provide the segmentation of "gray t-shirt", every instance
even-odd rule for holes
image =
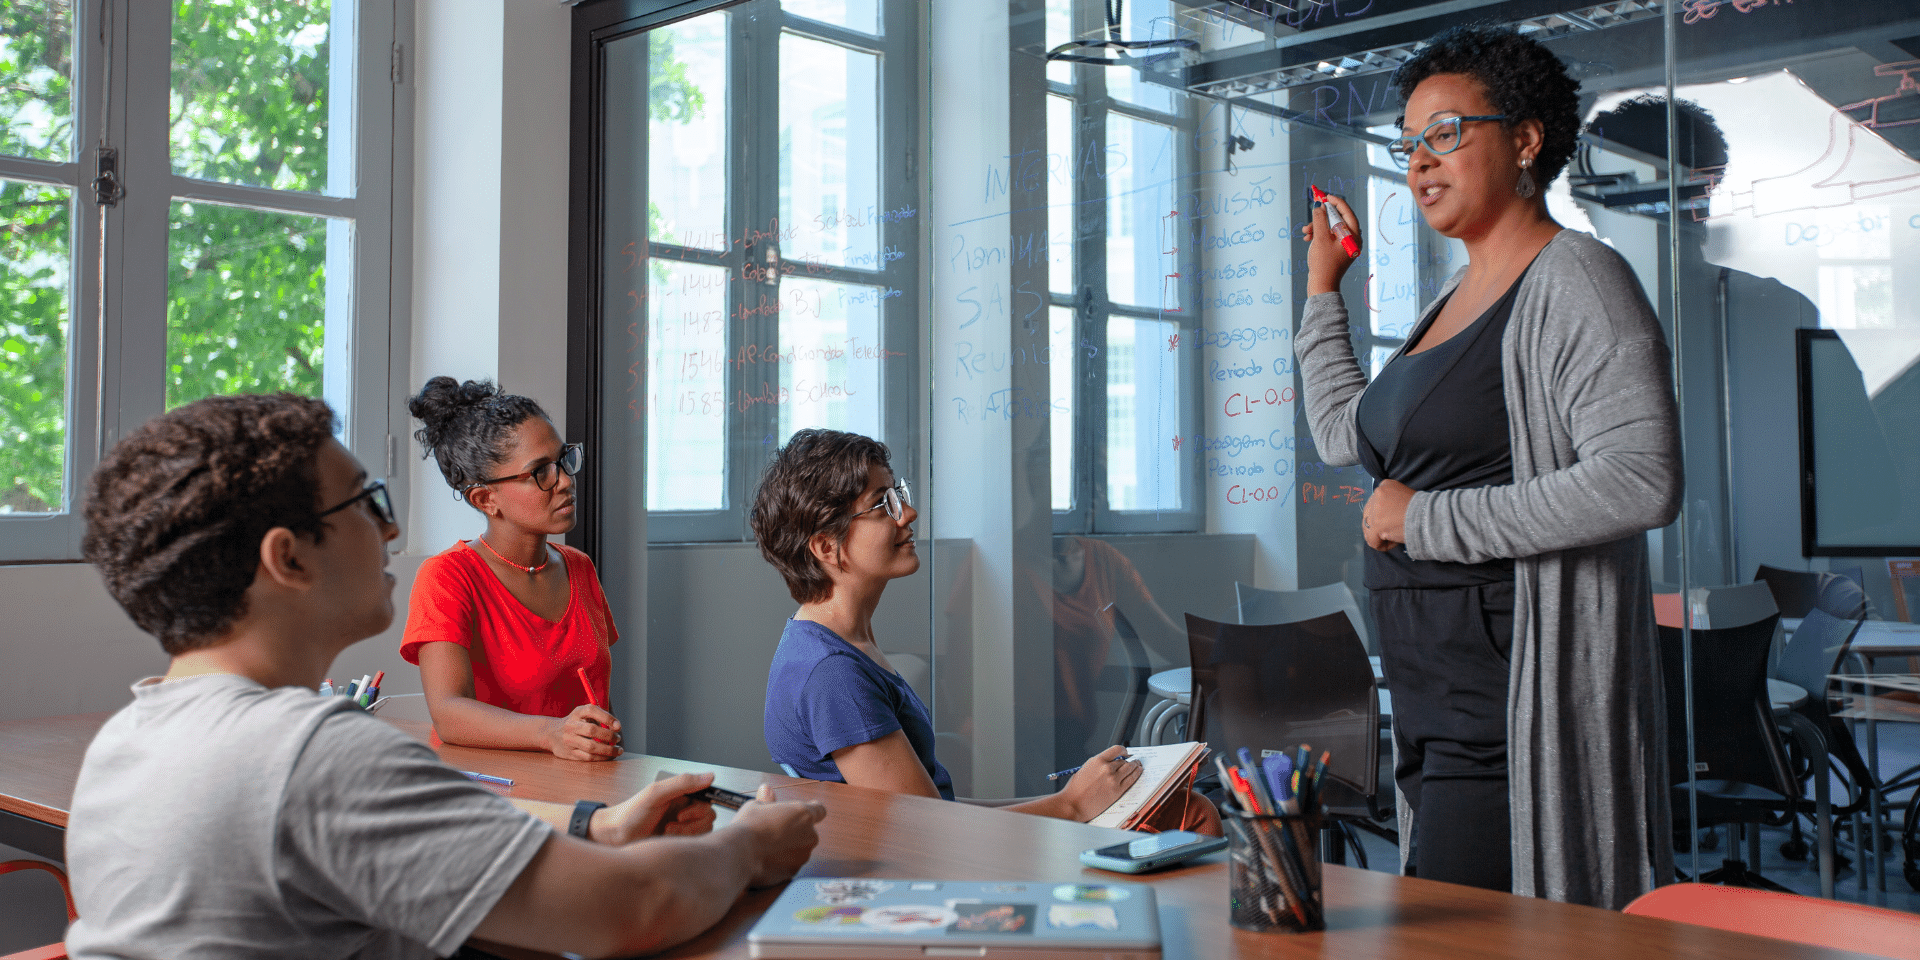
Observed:
[[[134,685],[134,702],[111,717],[87,751],[77,784],[67,836],[68,865],[79,916],[65,943],[74,960],[101,958],[419,958],[455,952],[548,838],[550,827],[443,765],[429,748],[345,702],[296,687],[269,689],[245,678],[224,674]]]

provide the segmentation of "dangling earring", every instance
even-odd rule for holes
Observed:
[[[1535,179],[1530,171],[1531,159],[1521,159],[1519,163],[1520,171],[1515,188],[1516,194],[1523,199],[1531,199],[1537,192],[1537,185]]]

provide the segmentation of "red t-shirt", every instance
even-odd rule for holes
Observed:
[[[592,561],[581,551],[555,544],[566,563],[570,601],[558,623],[537,616],[509,592],[481,557],[464,542],[459,543],[422,563],[414,584],[400,653],[409,662],[417,665],[420,645],[440,641],[456,643],[469,650],[477,700],[522,714],[561,717],[588,701],[576,669],[585,666],[595,701],[607,706],[611,663],[609,647],[619,638]]]

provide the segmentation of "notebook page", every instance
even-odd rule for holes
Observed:
[[[1139,810],[1153,799],[1165,782],[1174,776],[1185,774],[1195,750],[1204,746],[1196,742],[1128,748],[1128,755],[1143,764],[1143,773],[1122,796],[1089,823],[1095,826],[1120,828]]]

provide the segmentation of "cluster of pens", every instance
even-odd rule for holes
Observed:
[[[354,703],[363,708],[368,708],[378,700],[381,681],[385,678],[383,670],[371,676],[364,675],[360,679],[336,686],[331,679],[324,680],[318,689],[320,696],[346,696]]]
[[[1215,758],[1223,783],[1229,787],[1234,801],[1225,820],[1231,843],[1232,875],[1232,925],[1251,930],[1289,929],[1303,932],[1324,929],[1320,863],[1315,843],[1321,823],[1320,786],[1330,754],[1326,752],[1312,760],[1310,746],[1302,744],[1292,755],[1281,751],[1270,752],[1256,763],[1248,748],[1238,750],[1239,765],[1229,765],[1220,757]]]

